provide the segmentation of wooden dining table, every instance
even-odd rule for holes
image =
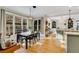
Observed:
[[[24,37],[25,41],[26,49],[28,48],[28,40],[30,40],[30,37],[28,36],[32,35],[32,39],[35,39],[33,38],[38,37],[39,41],[40,39],[40,32],[36,32],[27,34],[29,32],[24,32],[24,34],[22,33],[17,34],[17,43],[19,43],[20,38],[23,37]],[[37,36],[34,36],[35,35]],[[37,39],[36,38],[36,40],[37,40]]]

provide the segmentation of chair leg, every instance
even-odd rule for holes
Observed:
[[[33,44],[35,44],[35,39],[33,39]]]
[[[29,40],[29,47],[31,47],[31,40]]]
[[[36,39],[38,43],[38,38],[36,38]]]
[[[34,37],[34,43],[36,43],[36,39]]]

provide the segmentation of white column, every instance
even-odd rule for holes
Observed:
[[[50,23],[50,28],[52,28],[52,20]]]
[[[15,16],[13,14],[13,35],[15,35]]]
[[[44,18],[44,38],[45,36],[45,32],[46,26],[45,22],[46,24],[46,18]]]
[[[1,32],[2,34],[1,41],[1,45],[4,50],[5,47],[5,39],[6,33],[6,29],[5,25],[6,27],[5,15],[5,10],[3,9],[1,9],[1,14],[2,26]]]
[[[44,17],[44,36],[45,38],[45,34],[46,24],[46,17]]]

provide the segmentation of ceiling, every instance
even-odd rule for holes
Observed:
[[[35,8],[34,8],[31,6],[3,6],[3,8],[7,9],[14,12],[19,13],[26,16],[29,16],[30,14],[30,12],[32,16],[35,17],[42,17],[46,15],[47,16],[54,16],[61,15],[68,14],[69,7],[67,6],[38,6]],[[72,10],[71,13],[79,13],[79,7],[77,6],[73,6],[69,8]],[[31,8],[31,12],[30,11]]]

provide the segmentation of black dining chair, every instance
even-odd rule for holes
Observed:
[[[27,37],[29,37],[29,41],[28,39],[29,42],[28,42],[30,47],[32,44],[33,46],[33,34],[32,34]]]
[[[35,44],[37,41],[37,33],[35,33],[33,34],[34,40],[33,38]]]

